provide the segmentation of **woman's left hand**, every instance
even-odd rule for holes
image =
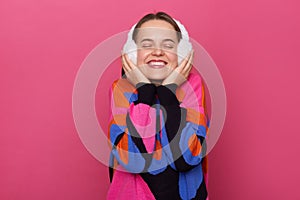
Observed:
[[[181,63],[178,67],[174,69],[174,70],[162,83],[162,85],[175,84],[178,86],[179,86],[184,83],[187,79],[190,72],[192,68],[192,64],[194,51],[192,50],[189,54]]]

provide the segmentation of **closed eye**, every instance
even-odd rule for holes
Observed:
[[[176,43],[171,39],[165,39],[162,44],[163,48],[166,49],[174,49],[176,47]]]
[[[176,46],[173,44],[163,44],[163,48],[168,49],[172,49]]]
[[[139,47],[140,46],[142,48],[152,48],[154,45],[153,40],[149,39],[143,39],[140,43]]]
[[[142,43],[141,46],[143,48],[149,48],[153,47],[153,44],[151,43]]]

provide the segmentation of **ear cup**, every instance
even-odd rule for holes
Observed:
[[[123,53],[126,53],[131,61],[136,65],[137,63],[137,46],[135,42],[133,41],[135,40],[130,39],[132,40],[127,40],[127,41],[123,48]]]
[[[192,50],[192,45],[189,40],[189,35],[187,31],[183,25],[178,20],[174,19],[174,20],[177,24],[181,31],[182,38],[181,39],[178,45],[177,49],[178,61],[178,66],[182,61]]]
[[[185,59],[192,50],[192,45],[189,41],[184,38],[182,38],[179,43],[177,47],[178,64],[179,65],[183,60],[184,59]]]
[[[133,32],[136,25],[137,24],[134,24],[128,33],[127,40],[123,47],[123,53],[126,53],[131,61],[136,65],[137,63],[137,46],[132,36],[133,36]]]

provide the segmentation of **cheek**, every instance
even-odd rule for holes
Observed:
[[[169,53],[167,54],[170,64],[174,67],[176,67],[178,64],[178,57],[176,53]]]
[[[144,62],[146,58],[149,53],[149,52],[146,51],[141,49],[138,49],[137,52],[137,64],[138,66],[144,64]]]

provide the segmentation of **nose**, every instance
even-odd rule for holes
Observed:
[[[164,55],[164,52],[161,48],[157,47],[153,49],[152,54],[153,55],[158,56],[160,56]]]

